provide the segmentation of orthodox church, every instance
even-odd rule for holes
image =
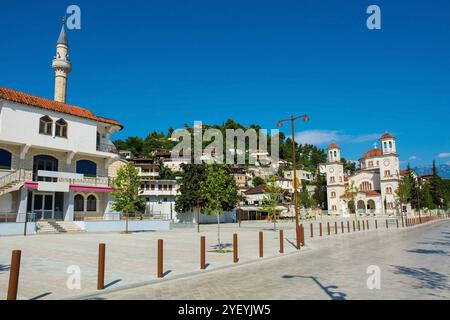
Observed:
[[[350,212],[349,207],[350,200],[348,194],[354,194],[354,203],[357,214],[386,215],[395,215],[397,211],[396,199],[395,192],[398,187],[400,179],[400,171],[399,158],[396,148],[396,138],[387,132],[380,138],[381,148],[375,147],[363,154],[359,161],[359,170],[352,175],[347,175],[344,171],[343,165],[341,162],[341,148],[336,144],[332,144],[327,148],[328,156],[328,162],[321,168],[326,171],[327,187],[328,209],[332,215],[337,215],[348,216]]]

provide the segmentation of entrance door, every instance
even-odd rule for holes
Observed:
[[[34,157],[33,166],[33,175],[34,181],[56,182],[57,178],[43,177],[38,177],[38,172],[39,170],[46,171],[58,171],[58,160],[55,158],[51,156],[43,155],[39,155]]]
[[[33,202],[32,206],[33,210],[33,214],[36,220],[54,220],[54,195],[47,193],[34,193],[33,198]]]

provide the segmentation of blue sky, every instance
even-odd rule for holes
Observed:
[[[82,10],[81,30],[69,31],[70,51],[73,67],[69,80],[68,102],[91,109],[99,115],[116,119],[125,124],[125,130],[115,136],[122,138],[133,135],[144,136],[153,130],[164,131],[169,127],[178,128],[198,120],[208,123],[220,123],[229,118],[244,124],[256,123],[268,129],[276,127],[276,121],[292,114],[310,114],[311,122],[298,124],[298,139],[324,146],[333,141],[341,144],[344,157],[355,160],[372,147],[377,137],[387,130],[396,136],[401,160],[416,165],[426,164],[435,159],[440,163],[450,162],[450,110],[450,0],[421,1],[281,0],[264,1],[233,0],[149,1],[22,1],[3,2],[0,23],[0,85],[52,99],[54,81],[51,63],[60,26],[60,20],[69,4],[78,4]],[[366,9],[371,3],[381,6],[382,30],[366,29]]]

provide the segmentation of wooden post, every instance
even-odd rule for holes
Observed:
[[[102,244],[99,244],[98,266],[98,272],[97,289],[99,290],[103,290],[104,288],[104,284],[105,264],[105,252],[106,246],[104,243],[100,243]]]
[[[206,268],[206,249],[205,236],[201,236],[200,256],[200,268],[203,270],[207,269]]]
[[[280,237],[280,249],[279,251],[282,255],[284,252],[284,234],[283,230],[281,230],[279,231]]]
[[[235,232],[235,234],[233,234],[233,263],[238,263],[238,236]]]
[[[12,250],[11,263],[10,269],[9,282],[7,296],[7,300],[16,300],[17,298],[18,287],[19,279],[20,268],[21,256],[21,250],[14,250],[13,252]]]
[[[331,223],[327,222],[327,234],[330,235],[330,224]]]
[[[368,231],[369,229],[369,222],[370,221],[366,220],[366,225]]]
[[[356,229],[355,226],[355,221],[353,221],[353,231],[354,233]]]
[[[319,236],[322,237],[322,223],[319,223]]]
[[[362,223],[363,227],[363,231],[365,231],[366,227],[365,229],[365,222],[363,219]]]
[[[299,225],[296,225],[296,246],[299,251],[301,248],[300,230],[300,229]]]
[[[301,242],[301,246],[305,246],[305,236],[304,227],[302,223],[300,226],[300,228]]]
[[[397,224],[397,228],[399,228],[399,222],[397,218],[396,222]]]
[[[351,222],[347,221],[347,230],[349,234],[350,232],[350,223]]]
[[[341,233],[344,233],[344,223],[345,222],[341,221]]]
[[[157,277],[159,278],[163,278],[163,241],[164,240],[160,239],[158,241],[158,252],[157,261]]]
[[[337,228],[338,230],[337,221],[335,221],[334,226],[335,230],[335,234],[338,234],[338,231]]]
[[[313,223],[311,223],[310,226],[310,237],[313,238],[314,237],[313,230]]]
[[[259,232],[259,257],[262,258],[263,256],[263,232]]]
[[[386,218],[386,229],[388,229],[388,220]]]
[[[377,221],[375,218],[375,229],[377,229],[378,228]]]
[[[358,221],[358,231],[360,231],[360,221]]]

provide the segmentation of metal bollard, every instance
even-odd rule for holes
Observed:
[[[207,269],[206,268],[206,245],[205,236],[201,236],[200,254],[200,268],[203,270]]]
[[[319,234],[321,238],[322,236],[322,223],[319,223]]]
[[[388,220],[386,218],[386,229],[388,229]]]
[[[375,219],[375,229],[378,229],[377,219],[376,221]]]
[[[235,232],[235,234],[233,234],[233,263],[238,263],[238,236]]]
[[[310,236],[312,239],[314,235],[313,234],[313,223],[311,223],[310,226]]]
[[[330,235],[330,224],[331,223],[327,222],[327,234]]]
[[[356,229],[355,228],[355,221],[353,221],[353,231],[354,233]]]
[[[351,222],[347,221],[347,230],[349,234],[350,232],[350,223]]]
[[[283,230],[280,230],[280,251],[279,251],[282,255],[284,252],[284,234]]]
[[[358,231],[360,231],[361,230],[360,225],[360,221],[358,221]]]
[[[18,287],[19,279],[20,268],[21,256],[21,250],[14,250],[13,252],[12,250],[11,263],[8,288],[7,296],[7,300],[16,300],[17,298]]]
[[[159,278],[163,278],[163,241],[164,240],[160,239],[158,241],[158,246],[157,265],[157,277]]]
[[[399,228],[399,222],[397,218],[396,222],[397,224],[397,228]]]
[[[334,226],[335,230],[335,234],[339,233],[338,232],[337,228],[337,224],[336,220]]]
[[[263,232],[259,232],[259,257],[262,258],[263,256]]]
[[[106,246],[104,243],[100,243],[102,244],[99,244],[98,266],[98,272],[97,289],[99,290],[103,290],[104,288],[104,284],[105,264],[105,252]]]
[[[345,222],[341,221],[341,233],[344,233],[344,223]]]
[[[369,222],[370,221],[366,220],[366,225],[368,231],[369,229]]]

